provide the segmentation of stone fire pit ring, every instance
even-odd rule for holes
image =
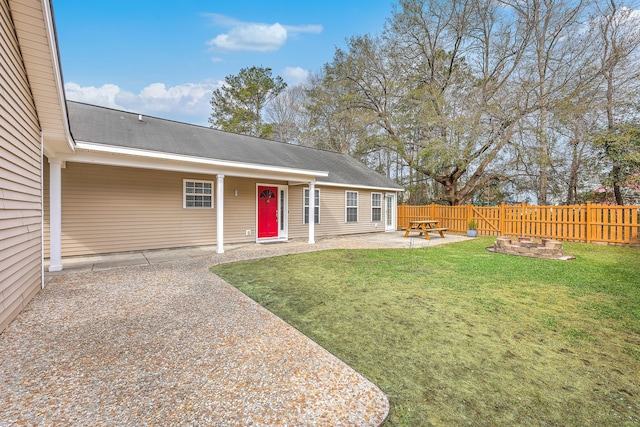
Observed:
[[[529,237],[520,237],[514,240],[506,236],[499,236],[493,246],[485,248],[491,252],[519,256],[523,256],[535,258],[562,260],[571,260],[576,258],[572,255],[565,255],[563,251],[563,242],[551,239],[542,239],[538,242]]]

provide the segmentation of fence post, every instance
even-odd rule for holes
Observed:
[[[591,203],[587,201],[586,208],[586,242],[589,243],[591,242]]]
[[[499,225],[500,231],[500,236],[504,236],[505,234],[505,204],[506,203],[502,202],[500,207],[499,216],[499,221],[500,227]]]
[[[525,235],[524,230],[525,232],[525,217],[524,219],[525,213],[525,202],[522,202],[520,208],[520,230],[519,234],[520,236],[524,236]]]
[[[640,225],[637,220],[640,220],[640,209],[628,208],[631,209],[630,215],[631,213],[631,234],[629,237],[629,243],[632,244],[636,243],[638,240],[638,232],[640,232]]]
[[[640,209],[628,208],[632,210],[630,212],[631,218],[630,239],[629,243],[634,244],[638,239],[638,237],[640,226],[638,223],[639,217],[639,213]]]
[[[465,230],[467,227],[469,222],[472,218],[472,213],[471,204],[468,203],[467,206],[467,210],[466,221],[463,227]]]

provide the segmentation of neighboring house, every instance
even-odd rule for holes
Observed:
[[[623,184],[620,188],[622,195],[623,204],[629,206],[640,205],[640,184],[637,176],[633,176],[629,181]],[[613,190],[603,186],[601,186],[592,192],[593,197],[592,201],[596,203],[608,205],[616,205],[616,199]]]
[[[105,108],[65,101],[50,0],[0,0],[0,333],[44,284],[44,258],[50,259],[50,272],[63,269],[61,257],[149,249],[216,244],[217,253],[223,253],[225,243],[283,240],[302,237],[313,244],[316,237],[396,230],[396,196],[400,187],[346,155],[281,143]]]
[[[69,132],[50,2],[46,0],[0,0],[0,333],[25,306],[43,285],[43,218],[42,185],[43,154],[54,160],[56,155],[73,152],[73,145]]]
[[[70,256],[149,249],[215,244],[218,253],[223,253],[225,243],[262,242],[303,238],[314,244],[315,237],[396,230],[396,197],[400,187],[347,155],[267,140],[111,109],[68,101],[67,106],[75,151],[56,155],[57,162],[45,169],[45,257],[51,257],[51,270],[61,269],[61,256]],[[46,214],[49,204],[62,206],[61,216]],[[49,233],[49,228],[61,230],[60,240]]]

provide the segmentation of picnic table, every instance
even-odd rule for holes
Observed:
[[[428,234],[430,232],[438,232],[441,238],[444,238],[444,231],[448,231],[448,228],[441,228],[437,227],[439,220],[413,220],[409,221],[409,225],[406,229],[404,236],[405,238],[408,237],[411,232],[419,232],[419,237],[424,235],[427,240],[431,239]]]

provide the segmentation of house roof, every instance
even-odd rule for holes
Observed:
[[[331,184],[399,190],[400,186],[347,155],[216,130],[211,128],[183,123],[102,107],[68,101],[67,106],[72,135],[76,143],[87,143],[105,146],[196,158],[232,162],[244,165],[267,166],[301,170],[318,171],[317,182]]]

